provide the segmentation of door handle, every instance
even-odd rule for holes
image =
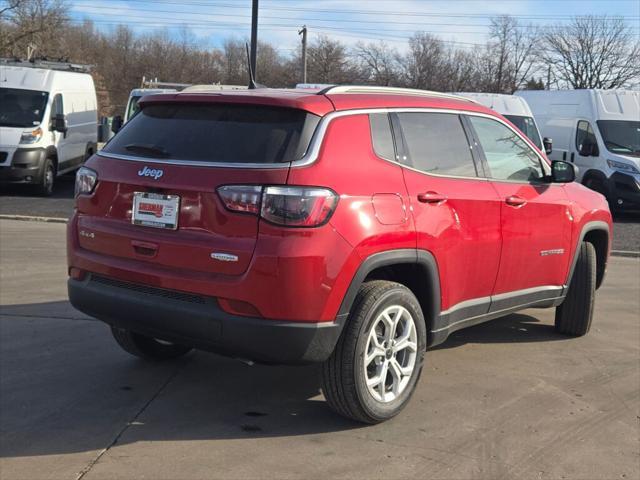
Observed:
[[[422,203],[433,204],[439,204],[443,203],[447,200],[447,196],[436,192],[430,191],[426,191],[428,192],[421,193],[417,195],[418,201]]]
[[[505,199],[505,203],[516,208],[524,206],[527,202],[525,199],[516,195],[511,195],[513,196],[510,196]]]

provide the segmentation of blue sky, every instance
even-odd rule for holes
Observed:
[[[317,35],[326,35],[349,44],[382,40],[400,50],[406,48],[406,39],[416,31],[425,31],[439,35],[444,40],[462,48],[470,48],[485,41],[490,15],[513,14],[523,24],[531,23],[543,27],[556,23],[565,23],[573,15],[605,14],[615,16],[623,16],[636,32],[640,32],[640,0],[368,0],[260,0],[260,39],[273,43],[285,55],[299,45],[297,30],[303,24],[308,25],[311,40]],[[179,37],[186,26],[189,31],[189,42],[205,48],[219,46],[225,38],[248,38],[250,26],[251,0],[108,0],[68,0],[74,21],[93,20],[100,29],[111,29],[120,23],[128,25],[140,33],[166,28],[170,35]]]

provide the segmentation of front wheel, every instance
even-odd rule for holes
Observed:
[[[135,356],[149,360],[167,360],[183,356],[192,350],[192,347],[172,343],[146,336],[124,329],[114,327],[110,328],[116,341],[123,350]]]
[[[416,298],[409,289],[398,283],[386,281],[372,281],[366,283],[360,288],[345,328],[332,355],[323,366],[323,392],[330,407],[342,416],[364,423],[373,424],[387,420],[398,414],[408,402],[415,388],[421,373],[426,345],[426,327],[422,311]]]
[[[596,252],[594,246],[587,242],[582,242],[579,247],[578,256],[566,298],[562,304],[556,308],[555,327],[559,333],[572,336],[582,336],[588,333],[592,322],[596,283]]]
[[[51,159],[46,159],[44,164],[42,176],[40,182],[36,188],[37,193],[42,196],[50,196],[53,194],[53,190],[55,179],[56,173],[54,164]]]

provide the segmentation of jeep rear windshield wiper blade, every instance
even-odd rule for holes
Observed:
[[[123,147],[128,151],[134,152],[160,158],[166,158],[170,156],[169,152],[158,146],[147,144],[130,144]]]

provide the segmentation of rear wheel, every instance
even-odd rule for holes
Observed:
[[[563,303],[556,308],[555,323],[556,330],[560,333],[572,336],[583,336],[589,331],[592,320],[595,295],[596,279],[596,252],[594,247],[591,243],[583,242],[580,247],[576,264],[567,295]]]
[[[372,424],[382,422],[398,414],[408,402],[415,388],[421,373],[426,345],[426,326],[420,306],[412,292],[401,284],[387,281],[372,281],[364,284],[359,291],[347,324],[333,354],[323,365],[323,392],[330,407],[341,415],[360,422]]]
[[[135,356],[150,360],[166,360],[176,358],[184,355],[191,351],[191,347],[172,343],[146,336],[124,329],[112,327],[111,330],[114,337],[118,344],[127,352]]]
[[[42,196],[52,196],[55,179],[55,166],[52,159],[48,158],[45,162],[42,175],[40,182],[36,187],[37,193]]]

